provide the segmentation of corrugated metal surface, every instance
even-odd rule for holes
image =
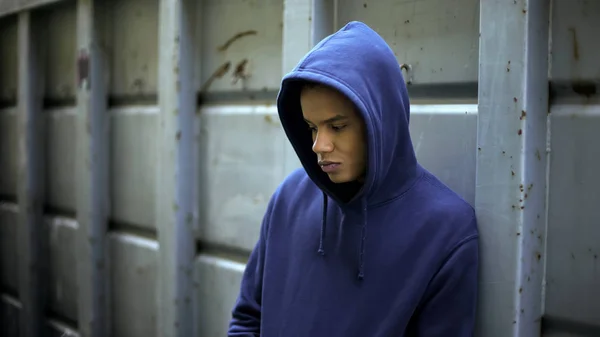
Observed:
[[[493,2],[482,14],[478,0],[352,1],[306,0],[190,1],[182,3],[154,0],[102,0],[102,6],[88,7],[95,0],[64,1],[33,11],[31,29],[42,38],[35,76],[43,86],[44,140],[39,150],[44,154],[44,221],[37,226],[47,230],[48,286],[44,310],[49,313],[45,327],[57,334],[96,336],[102,329],[80,318],[106,309],[113,336],[175,336],[196,328],[195,336],[224,336],[246,257],[254,244],[266,204],[274,188],[299,164],[281,129],[273,102],[282,76],[320,39],[351,20],[362,20],[379,32],[394,50],[400,63],[410,64],[412,107],[411,132],[420,161],[470,202],[478,205],[482,220],[482,308],[478,328],[479,336],[525,336],[542,322],[544,336],[599,336],[600,293],[595,285],[600,284],[596,266],[600,253],[596,191],[600,187],[598,151],[594,145],[599,111],[596,84],[600,82],[600,50],[595,43],[600,4],[587,0],[552,0],[550,38],[551,102],[547,132],[533,99],[539,96],[529,82],[536,60],[530,53],[543,51],[543,43],[524,49],[524,39],[535,35],[532,27],[545,25],[536,1]],[[15,335],[20,311],[18,241],[19,212],[19,129],[17,119],[19,18],[15,15],[0,17],[0,291],[4,335]],[[96,70],[105,68],[106,93],[77,80],[87,67],[77,60],[81,49],[90,51]],[[477,105],[477,81],[481,87],[499,90],[495,96],[480,95],[509,113],[503,117]],[[97,191],[103,169],[87,170],[86,157],[106,169],[106,196]],[[527,194],[527,211],[514,215],[509,207]],[[514,121],[508,117],[514,102],[501,103],[504,96],[523,102]],[[495,174],[511,162],[518,179]],[[491,142],[507,147],[496,154],[482,155]],[[80,213],[104,202],[110,204],[105,213]],[[107,146],[107,160],[93,157],[96,146]],[[482,214],[492,205],[509,213],[510,223],[500,213]],[[480,51],[480,33],[493,44]],[[516,161],[503,160],[501,151],[510,151]],[[548,161],[547,211],[544,159]],[[521,140],[515,128],[521,122],[525,127]],[[177,251],[179,240],[185,241],[186,251]],[[103,276],[110,287],[92,281]],[[528,107],[527,122],[521,118],[523,107]],[[94,105],[95,96],[109,105]],[[189,253],[197,239],[195,259]],[[495,58],[516,55],[512,61]],[[193,309],[192,317],[180,308]],[[97,300],[106,289],[107,299]],[[92,133],[85,134],[89,120]],[[190,93],[197,92],[199,105]],[[181,268],[168,266],[182,261]],[[529,279],[533,286],[520,286]]]

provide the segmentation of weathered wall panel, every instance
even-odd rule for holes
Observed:
[[[49,208],[64,213],[75,214],[75,162],[76,158],[74,137],[75,133],[75,111],[70,108],[62,109],[48,110],[44,111],[46,139],[45,144],[47,156],[46,157],[46,203]]]
[[[18,293],[18,262],[16,258],[18,246],[17,233],[17,217],[18,207],[16,204],[0,202],[0,289],[16,294]]]
[[[232,307],[236,299],[245,265],[241,263],[218,257],[207,255],[200,255],[196,260],[195,272],[196,288],[197,294],[195,299],[199,304],[199,333],[197,337],[201,337],[226,336]]]
[[[413,67],[413,84],[435,84],[469,82],[477,82],[479,46],[479,0],[430,0],[414,1],[378,0],[376,1],[338,1],[337,28],[342,28],[348,21],[359,20],[369,25],[383,37],[394,51],[400,63],[407,63]]]
[[[44,78],[45,82],[44,91],[44,96],[46,100],[61,104],[65,102],[73,102],[75,97],[75,85],[76,75],[75,71],[76,61],[76,47],[75,42],[76,22],[76,7],[74,1],[67,1],[36,13],[38,34],[43,34],[45,43],[44,48],[46,65]]]
[[[105,51],[108,56],[109,70],[109,96],[137,99],[156,95],[157,89],[158,55],[158,0],[110,0],[103,3],[106,9],[107,21],[104,27],[103,38]]]
[[[112,331],[111,336],[120,337],[140,336],[157,337],[156,324],[156,301],[157,261],[158,245],[156,241],[138,237],[131,234],[113,233],[110,238],[110,242],[111,308]]]
[[[19,336],[19,315],[20,305],[17,300],[9,296],[1,294],[0,297],[0,335],[5,336]]]
[[[600,28],[600,21],[598,21],[598,13],[600,13],[600,2],[593,0],[553,0],[552,19],[552,27],[551,76],[554,81],[572,81],[591,80],[600,81],[600,67],[598,63],[600,48],[598,48],[598,32]]]
[[[297,167],[299,163],[281,128],[274,106],[218,106],[202,108],[200,112],[200,185],[200,222],[199,235],[201,239],[212,243],[249,251],[254,246],[264,211],[271,195],[287,174]]]
[[[283,8],[283,0],[226,1],[214,0],[204,0],[199,8],[198,35],[196,50],[197,59],[202,60],[196,66],[196,86],[199,91],[260,91],[277,90],[281,79],[282,12]]]
[[[473,204],[475,191],[475,178],[476,164],[475,160],[477,132],[476,128],[477,120],[477,105],[411,105],[411,111],[410,130],[413,143],[419,162],[465,199],[469,203]]]
[[[156,152],[156,136],[158,107],[144,108],[129,107],[111,110],[110,174],[110,182],[111,218],[117,222],[153,230],[155,227],[153,210],[155,206],[155,174],[157,157]]]
[[[554,86],[563,87],[557,93],[549,115],[549,148],[550,152],[549,173],[548,218],[545,307],[545,330],[548,336],[594,336],[600,334],[600,251],[600,230],[598,226],[600,197],[597,192],[600,188],[599,172],[600,168],[600,151],[597,145],[600,125],[600,102],[598,94],[600,79],[600,49],[598,42],[600,2],[583,0],[554,0],[552,15],[551,75]]]
[[[17,132],[16,128],[17,124],[16,115],[16,109],[10,108],[8,109],[0,110],[0,192],[0,196],[4,196],[6,198],[15,199],[17,191],[17,152]]]
[[[48,238],[49,270],[47,286],[48,286],[48,302],[47,306],[49,311],[60,317],[69,319],[69,321],[77,321],[77,275],[74,268],[79,261],[76,253],[75,236],[77,228],[77,224],[75,220],[67,218],[57,217],[46,217],[45,223],[48,228]]]
[[[600,126],[600,109],[599,105],[585,106],[568,106],[555,105],[551,111],[551,139],[550,182],[547,250],[548,258],[546,276],[546,315],[571,321],[597,325],[600,333],[600,262],[600,228],[598,224],[600,213],[598,206],[600,202],[598,172],[600,172],[600,148],[596,145]]]
[[[0,60],[3,60],[0,63],[0,102],[9,103],[16,103],[17,97],[17,28],[18,28],[16,15],[7,17],[0,18]]]

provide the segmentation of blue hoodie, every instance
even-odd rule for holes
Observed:
[[[277,102],[282,125],[303,166],[288,176],[271,197],[262,225],[259,239],[250,257],[244,273],[239,296],[233,310],[228,336],[297,337],[385,337],[413,336],[465,337],[473,334],[478,284],[478,234],[474,210],[465,201],[417,163],[409,132],[409,100],[400,67],[390,48],[379,35],[363,23],[352,22],[316,45],[283,80]],[[311,134],[303,119],[299,98],[301,81],[317,82],[334,88],[347,96],[355,105],[366,123],[368,159],[365,181],[358,193],[349,200],[343,197],[347,186],[332,183],[318,165],[316,154],[312,152]]]

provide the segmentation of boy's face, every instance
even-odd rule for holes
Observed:
[[[362,181],[366,170],[367,149],[365,124],[351,101],[342,94],[335,90],[324,86],[317,86],[313,87],[305,87],[301,94],[301,106],[304,118],[312,132],[313,150],[317,155],[320,167],[327,173],[331,181],[335,183],[342,183],[354,181]]]

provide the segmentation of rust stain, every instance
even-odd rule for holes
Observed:
[[[573,57],[577,62],[579,59],[580,55],[579,51],[579,47],[576,30],[575,29],[574,27],[569,27],[569,30],[571,33],[573,41]]]
[[[514,96],[513,100],[515,103],[519,100],[515,97]]]
[[[523,289],[521,286],[519,289],[519,290],[520,295],[523,291]]]
[[[526,117],[526,112],[527,111],[523,110],[521,112],[520,120],[524,120]]]
[[[243,59],[236,65],[233,76],[234,78],[234,85],[238,80],[242,79],[242,80],[247,78],[248,74],[246,72],[246,68],[248,63],[248,59]]]
[[[515,176],[515,172],[511,170],[511,175],[514,176]]]
[[[537,252],[534,254],[536,254],[536,258],[539,262],[541,259],[541,253]]]
[[[539,162],[540,160],[541,162],[541,155],[539,149],[536,149],[536,156]]]
[[[367,8],[367,3],[364,3],[363,6],[365,8]]]
[[[519,129],[518,131],[518,135],[522,135],[522,129]]]
[[[218,51],[226,51],[233,43],[242,38],[248,36],[257,35],[257,31],[255,30],[249,30],[247,31],[239,32],[226,41],[222,46],[218,47]]]
[[[270,115],[265,115],[264,118],[265,121],[270,124],[277,125],[279,124],[274,120],[273,119]]]
[[[508,72],[510,72],[510,66],[511,62],[509,59],[506,70]]]
[[[181,131],[178,131],[176,134],[176,140],[178,140],[178,142],[181,138]]]
[[[209,78],[202,86],[201,88],[201,92],[204,92],[209,89],[215,79],[220,78],[221,78],[228,72],[231,67],[231,63],[232,62],[228,61],[227,62],[223,64],[218,68],[215,71]]]

